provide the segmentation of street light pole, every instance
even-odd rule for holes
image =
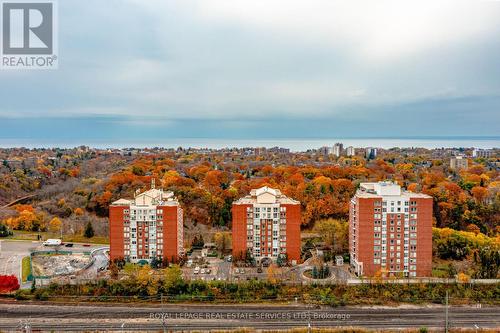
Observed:
[[[309,308],[308,311],[308,333],[311,333],[312,329],[311,331],[311,312]]]
[[[445,306],[445,333],[448,333],[449,324],[448,323],[448,291],[446,291]]]

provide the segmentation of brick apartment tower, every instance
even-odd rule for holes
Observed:
[[[170,262],[175,261],[183,254],[183,211],[172,192],[166,192],[156,188],[153,179],[150,190],[136,194],[133,200],[119,199],[111,204],[109,210],[110,236],[110,259],[122,258],[134,262],[145,261],[150,262],[153,258],[166,259]]]
[[[376,183],[362,183],[350,203],[349,234],[350,264],[355,273],[360,276],[374,276],[377,272],[381,272],[383,276],[419,277],[431,276],[432,264],[432,213],[433,201],[431,196],[401,190],[400,186],[391,182],[380,182]]]
[[[232,208],[232,217],[233,257],[238,258],[244,258],[248,250],[258,262],[266,258],[276,261],[279,255],[286,254],[290,262],[295,263],[300,262],[300,226],[301,222],[300,203],[285,196],[278,190],[267,187],[251,190],[250,194],[234,202]]]

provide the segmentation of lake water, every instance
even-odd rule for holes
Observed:
[[[304,151],[325,146],[331,146],[337,142],[343,143],[344,147],[353,146],[357,148],[368,147],[390,148],[397,147],[447,148],[481,148],[485,149],[492,148],[500,148],[500,137],[420,137],[418,138],[344,138],[292,139],[244,139],[184,138],[149,140],[74,140],[66,141],[30,140],[0,139],[0,147],[5,148],[16,147],[39,148],[49,148],[54,147],[69,148],[83,145],[98,148],[122,148],[133,147],[137,148],[154,147],[177,148],[177,147],[210,148],[217,149],[231,147],[272,147],[277,146],[290,149],[294,151]]]

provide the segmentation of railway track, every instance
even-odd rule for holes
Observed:
[[[444,307],[380,308],[365,308],[353,307],[331,308],[327,307],[315,308],[303,306],[245,306],[241,305],[225,306],[203,306],[199,305],[185,306],[168,305],[161,308],[144,306],[136,307],[128,306],[76,306],[0,304],[0,331],[18,331],[22,322],[29,323],[32,331],[106,331],[156,331],[165,329],[169,331],[178,331],[249,328],[260,329],[288,329],[306,327],[310,323],[312,327],[362,327],[372,329],[398,329],[426,327],[431,328],[442,328],[445,324]],[[493,306],[480,308],[472,307],[452,307],[449,311],[449,319],[450,327],[469,328],[500,328],[500,307]]]

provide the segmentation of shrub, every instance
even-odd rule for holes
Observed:
[[[16,290],[20,288],[19,282],[16,276],[12,275],[0,275],[0,293],[8,293]]]

